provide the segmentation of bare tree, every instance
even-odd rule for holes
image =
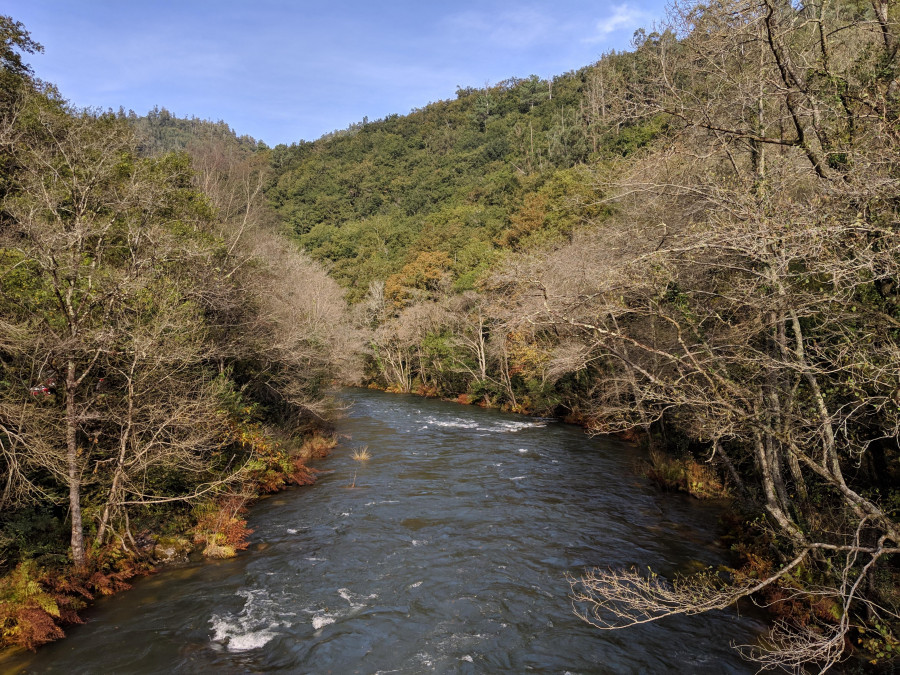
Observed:
[[[17,324],[9,334],[19,355],[19,387],[3,391],[2,424],[7,430],[4,449],[21,490],[31,491],[20,467],[37,466],[58,477],[68,487],[72,556],[77,568],[84,568],[86,555],[83,518],[84,486],[112,479],[101,522],[101,540],[109,527],[111,514],[128,490],[145,494],[149,466],[160,465],[190,467],[209,445],[208,421],[215,419],[205,394],[199,370],[201,365],[199,323],[183,292],[194,282],[178,272],[209,262],[208,252],[181,234],[175,224],[192,218],[189,207],[177,200],[189,177],[187,164],[173,157],[144,161],[137,156],[133,134],[124,122],[86,111],[70,114],[35,94],[14,153],[18,168],[13,187],[2,203],[9,216],[3,231],[4,252],[12,264],[3,267]],[[32,275],[23,290],[22,270]],[[21,368],[30,360],[30,375]],[[111,472],[96,472],[111,463]]]
[[[895,401],[900,375],[896,291],[900,245],[896,230],[898,148],[890,89],[896,90],[896,69],[880,70],[874,64],[894,59],[875,13],[868,19],[843,4],[822,2],[797,9],[786,3],[727,3],[677,5],[670,29],[645,37],[635,58],[650,65],[645,78],[633,81],[616,123],[633,124],[664,115],[670,132],[642,159],[620,167],[614,180],[600,180],[598,191],[619,213],[558,250],[512,261],[494,282],[511,287],[519,322],[545,334],[558,372],[589,368],[598,381],[588,416],[597,431],[605,432],[664,423],[709,448],[711,461],[718,461],[756,496],[785,546],[785,566],[759,580],[701,577],[674,582],[620,570],[597,570],[574,585],[584,617],[606,629],[724,606],[778,582],[793,589],[790,572],[800,566],[820,570],[821,585],[795,591],[829,597],[838,603],[840,620],[818,628],[781,624],[766,649],[747,652],[766,666],[796,667],[807,661],[827,670],[841,655],[852,623],[874,617],[897,620],[897,610],[879,601],[871,577],[900,547],[900,527],[883,494],[862,491],[858,470],[883,465],[885,447],[896,447],[900,422]]]

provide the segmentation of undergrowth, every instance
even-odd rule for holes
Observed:
[[[337,444],[334,436],[317,433],[310,435],[298,446],[276,440],[259,425],[243,423],[232,427],[230,440],[254,457],[248,464],[245,480],[230,491],[194,504],[193,509],[158,513],[154,521],[147,523],[155,533],[143,532],[135,538],[128,534],[129,546],[122,537],[118,543],[89,548],[85,569],[77,571],[66,556],[49,554],[41,547],[27,554],[4,576],[0,577],[0,648],[15,646],[31,650],[41,645],[64,637],[64,626],[82,623],[78,613],[93,599],[129,588],[127,579],[152,572],[156,564],[154,554],[157,542],[187,534],[205,558],[228,558],[247,548],[250,530],[244,517],[249,503],[259,495],[280,490],[291,485],[307,485],[314,482],[316,471],[305,464],[309,459],[324,457]]]
[[[729,497],[729,491],[712,466],[698,462],[692,457],[674,457],[655,449],[650,451],[650,455],[645,467],[645,472],[649,479],[663,489],[685,492],[699,499]]]

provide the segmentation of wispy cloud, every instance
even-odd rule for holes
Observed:
[[[634,3],[625,1],[618,4],[599,3],[590,8],[580,7],[571,12],[558,11],[552,12],[544,8],[524,5],[514,10],[491,12],[482,9],[461,11],[447,16],[444,20],[445,35],[454,41],[482,45],[484,49],[527,50],[552,48],[561,52],[571,51],[576,44],[589,45],[611,41],[618,34],[631,31],[652,20],[653,16]],[[597,17],[605,8],[606,16]]]
[[[516,49],[524,49],[550,41],[560,33],[557,21],[547,13],[535,8],[521,7],[517,10],[491,13],[475,10],[466,11],[449,16],[446,20],[448,26],[458,39],[469,41],[476,40],[486,40],[493,46]]]
[[[589,43],[598,43],[607,40],[610,35],[623,29],[636,28],[651,18],[648,14],[626,3],[624,3],[613,7],[610,15],[596,22],[592,36],[585,37],[583,41]]]

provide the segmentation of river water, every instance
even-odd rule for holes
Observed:
[[[714,541],[717,506],[654,490],[635,470],[643,453],[627,443],[587,437],[578,427],[413,397],[350,389],[343,394],[352,406],[338,431],[351,437],[318,467],[329,471],[313,486],[286,491],[254,505],[249,519],[254,531],[250,549],[231,560],[187,564],[138,581],[132,590],[102,601],[86,613],[87,624],[69,629],[69,638],[0,665],[0,671],[38,673],[527,673],[753,673],[729,645],[753,643],[763,626],[730,611],[668,620],[622,631],[602,632],[580,621],[572,612],[566,576],[592,566],[649,565],[664,575],[697,563],[718,564],[725,557]],[[370,460],[354,461],[350,450],[367,444]]]

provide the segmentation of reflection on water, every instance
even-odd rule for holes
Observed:
[[[598,632],[572,615],[565,573],[578,574],[585,566],[650,565],[664,573],[689,565],[721,563],[724,554],[714,546],[715,506],[656,492],[633,471],[640,452],[625,443],[587,438],[577,427],[411,397],[352,390],[345,394],[354,406],[338,430],[353,437],[350,446],[367,445],[373,457],[365,462],[354,462],[345,447],[323,462],[331,471],[314,484],[263,501],[252,510],[253,546],[236,559],[189,565],[138,582],[133,590],[101,602],[87,614],[89,624],[70,629],[68,639],[45,648],[36,655],[6,661],[14,673],[242,673],[251,672],[344,673],[669,672],[702,673],[754,672],[729,646],[753,641],[761,626],[728,612],[669,620],[624,631]]]

